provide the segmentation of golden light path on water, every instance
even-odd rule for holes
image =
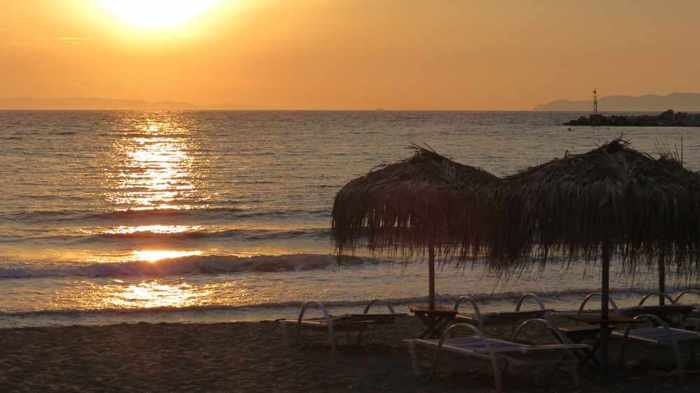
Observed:
[[[195,305],[199,303],[199,299],[207,296],[209,292],[200,290],[194,291],[192,286],[186,283],[172,284],[159,283],[158,281],[148,281],[137,284],[133,284],[123,287],[112,293],[109,302],[111,305],[123,308],[127,308],[142,307],[146,308],[169,307],[181,307]]]
[[[108,201],[120,206],[130,209],[180,209],[189,207],[175,203],[179,199],[188,199],[198,193],[192,180],[197,175],[192,171],[193,159],[188,152],[192,148],[188,130],[176,122],[173,118],[165,116],[156,119],[152,118],[133,122],[137,130],[125,132],[125,137],[118,141],[113,148],[120,170],[112,176],[116,183],[116,189],[107,196]]]
[[[112,184],[111,191],[106,196],[108,201],[126,211],[172,210],[191,209],[194,202],[200,204],[209,198],[196,187],[197,174],[194,159],[189,152],[197,148],[193,144],[190,131],[176,116],[165,113],[140,118],[128,119],[121,139],[114,144],[113,153],[116,171],[107,174],[108,181]],[[166,280],[148,280],[138,283],[127,284],[116,282],[96,290],[106,295],[103,302],[109,305],[122,308],[181,307],[199,304],[201,299],[209,295],[207,289],[194,288],[186,282],[171,283]],[[165,243],[152,245],[145,249],[135,249],[123,260],[147,262],[156,264],[163,260],[203,255],[202,249],[187,250],[177,249]],[[169,224],[141,224],[137,220],[132,224],[115,226],[105,233],[118,235],[175,234],[201,230],[202,226]]]
[[[167,259],[179,258],[191,256],[195,256],[202,255],[202,251],[198,250],[190,251],[166,250],[137,250],[133,252],[133,254],[136,260],[143,261],[152,262],[152,263]]]
[[[118,226],[104,232],[110,234],[125,234],[148,233],[173,234],[182,233],[201,230],[203,227],[199,225],[190,226],[192,225],[141,225],[139,226]]]

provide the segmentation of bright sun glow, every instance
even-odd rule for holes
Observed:
[[[134,26],[142,28],[171,28],[185,23],[209,10],[221,0],[99,0],[100,4],[117,17]]]

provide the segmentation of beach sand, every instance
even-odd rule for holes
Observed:
[[[321,335],[309,334],[304,346],[286,344],[278,324],[274,322],[210,324],[126,324],[109,326],[5,329],[0,331],[0,392],[331,392],[493,392],[491,376],[484,373],[443,372],[433,380],[413,375],[407,350],[401,339],[414,336],[421,328],[413,318],[400,318],[395,326],[388,326],[366,336],[364,346],[342,345],[334,364]],[[600,387],[591,371],[584,374],[582,392],[700,392],[700,379],[690,375],[682,385],[672,378],[654,376],[648,369],[637,367],[624,378],[618,377],[607,387]],[[548,380],[548,388],[535,385],[526,377],[510,376],[506,380],[505,392],[559,392],[574,391],[564,377],[554,376]],[[495,327],[488,333],[506,335],[510,327]],[[646,353],[641,358],[658,355]]]

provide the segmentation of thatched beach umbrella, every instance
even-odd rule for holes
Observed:
[[[456,255],[463,257],[478,254],[486,242],[484,234],[489,221],[484,209],[480,207],[478,193],[479,187],[499,181],[497,177],[483,170],[459,164],[427,149],[415,147],[415,154],[409,159],[375,169],[366,175],[351,181],[338,192],[333,207],[333,231],[339,255],[360,245],[365,245],[372,251],[393,254],[401,253],[403,257],[428,254],[429,270],[429,300],[431,310],[435,305],[435,260]]]
[[[615,141],[584,154],[569,155],[505,178],[498,193],[503,208],[498,231],[492,247],[493,262],[498,269],[510,271],[534,264],[545,264],[552,253],[562,254],[572,260],[579,258],[587,263],[600,259],[602,264],[601,291],[601,348],[604,371],[607,367],[609,273],[611,260],[616,256],[623,267],[632,271],[641,263],[652,266],[656,263],[662,268],[668,264],[674,264],[679,273],[689,275],[697,272],[700,243],[700,183],[697,175],[683,168],[679,162],[668,158],[656,159],[632,149],[622,140]],[[660,290],[664,289],[663,278],[660,274]]]

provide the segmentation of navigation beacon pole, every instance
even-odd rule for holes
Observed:
[[[596,114],[598,113],[598,104],[597,89],[594,89],[593,92],[593,113]]]

